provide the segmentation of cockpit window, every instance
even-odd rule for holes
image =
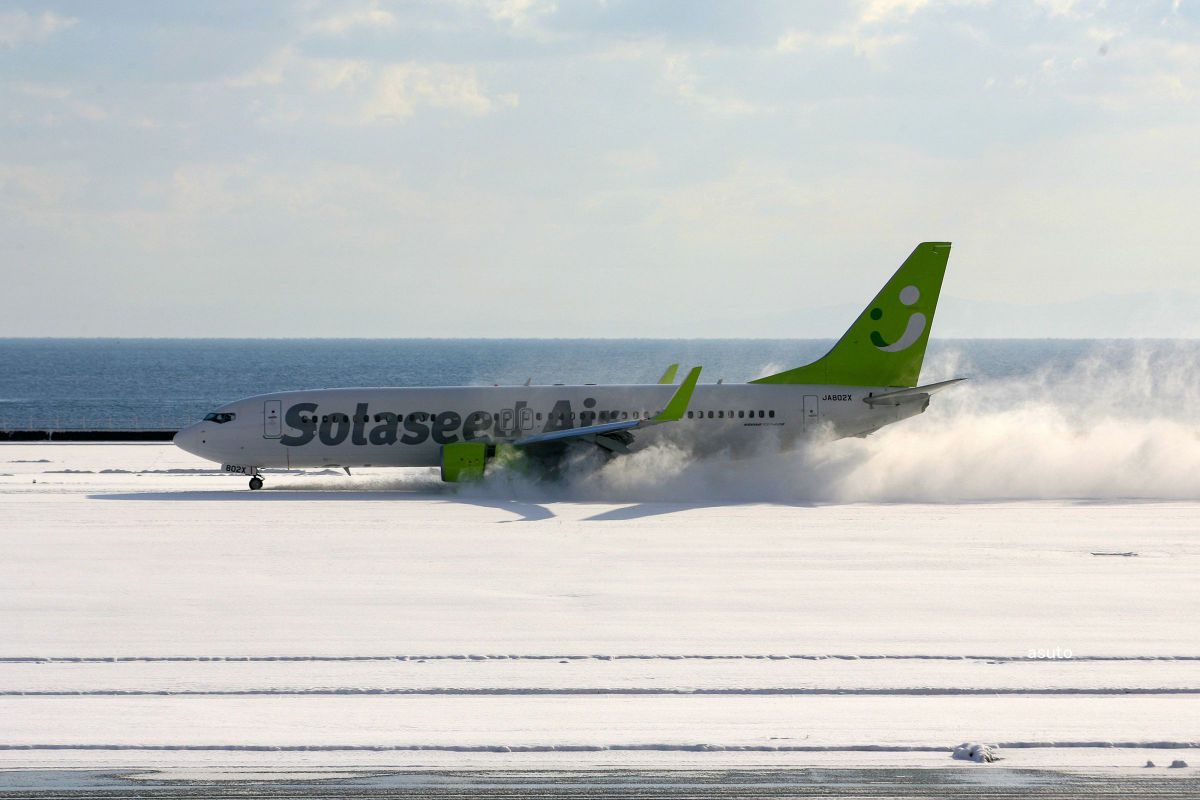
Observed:
[[[214,412],[208,414],[204,417],[204,421],[211,421],[217,424],[223,424],[231,421],[235,419],[236,415],[231,412],[222,412],[218,413]]]

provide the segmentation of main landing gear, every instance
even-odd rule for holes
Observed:
[[[260,476],[256,475],[251,477],[249,481],[249,488],[252,490],[259,490],[263,488],[264,482]]]

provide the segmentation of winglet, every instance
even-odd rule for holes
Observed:
[[[669,365],[658,382],[658,384],[673,384],[680,364],[674,363]]]
[[[677,421],[682,418],[689,404],[701,371],[702,367],[694,367],[688,374],[663,411],[653,418],[653,423]]]

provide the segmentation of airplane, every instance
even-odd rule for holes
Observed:
[[[251,490],[264,487],[263,470],[370,467],[439,467],[443,482],[481,479],[490,464],[524,459],[553,471],[570,445],[591,447],[608,456],[621,456],[664,438],[686,441],[698,452],[725,449],[750,453],[769,437],[785,448],[811,436],[860,437],[925,411],[932,394],[963,379],[917,385],[951,246],[947,241],[919,244],[836,344],[815,362],[740,384],[699,384],[700,367],[693,367],[678,386],[674,385],[677,365],[671,365],[657,384],[480,386],[316,389],[263,394],[225,404],[176,434],[173,442],[185,451],[221,464],[223,472],[248,477]]]

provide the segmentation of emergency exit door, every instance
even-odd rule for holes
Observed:
[[[815,431],[819,423],[819,399],[817,395],[805,395],[803,398],[803,423],[805,431]]]
[[[281,438],[282,434],[281,425],[281,401],[277,400],[267,400],[264,405],[264,438],[273,439]]]

